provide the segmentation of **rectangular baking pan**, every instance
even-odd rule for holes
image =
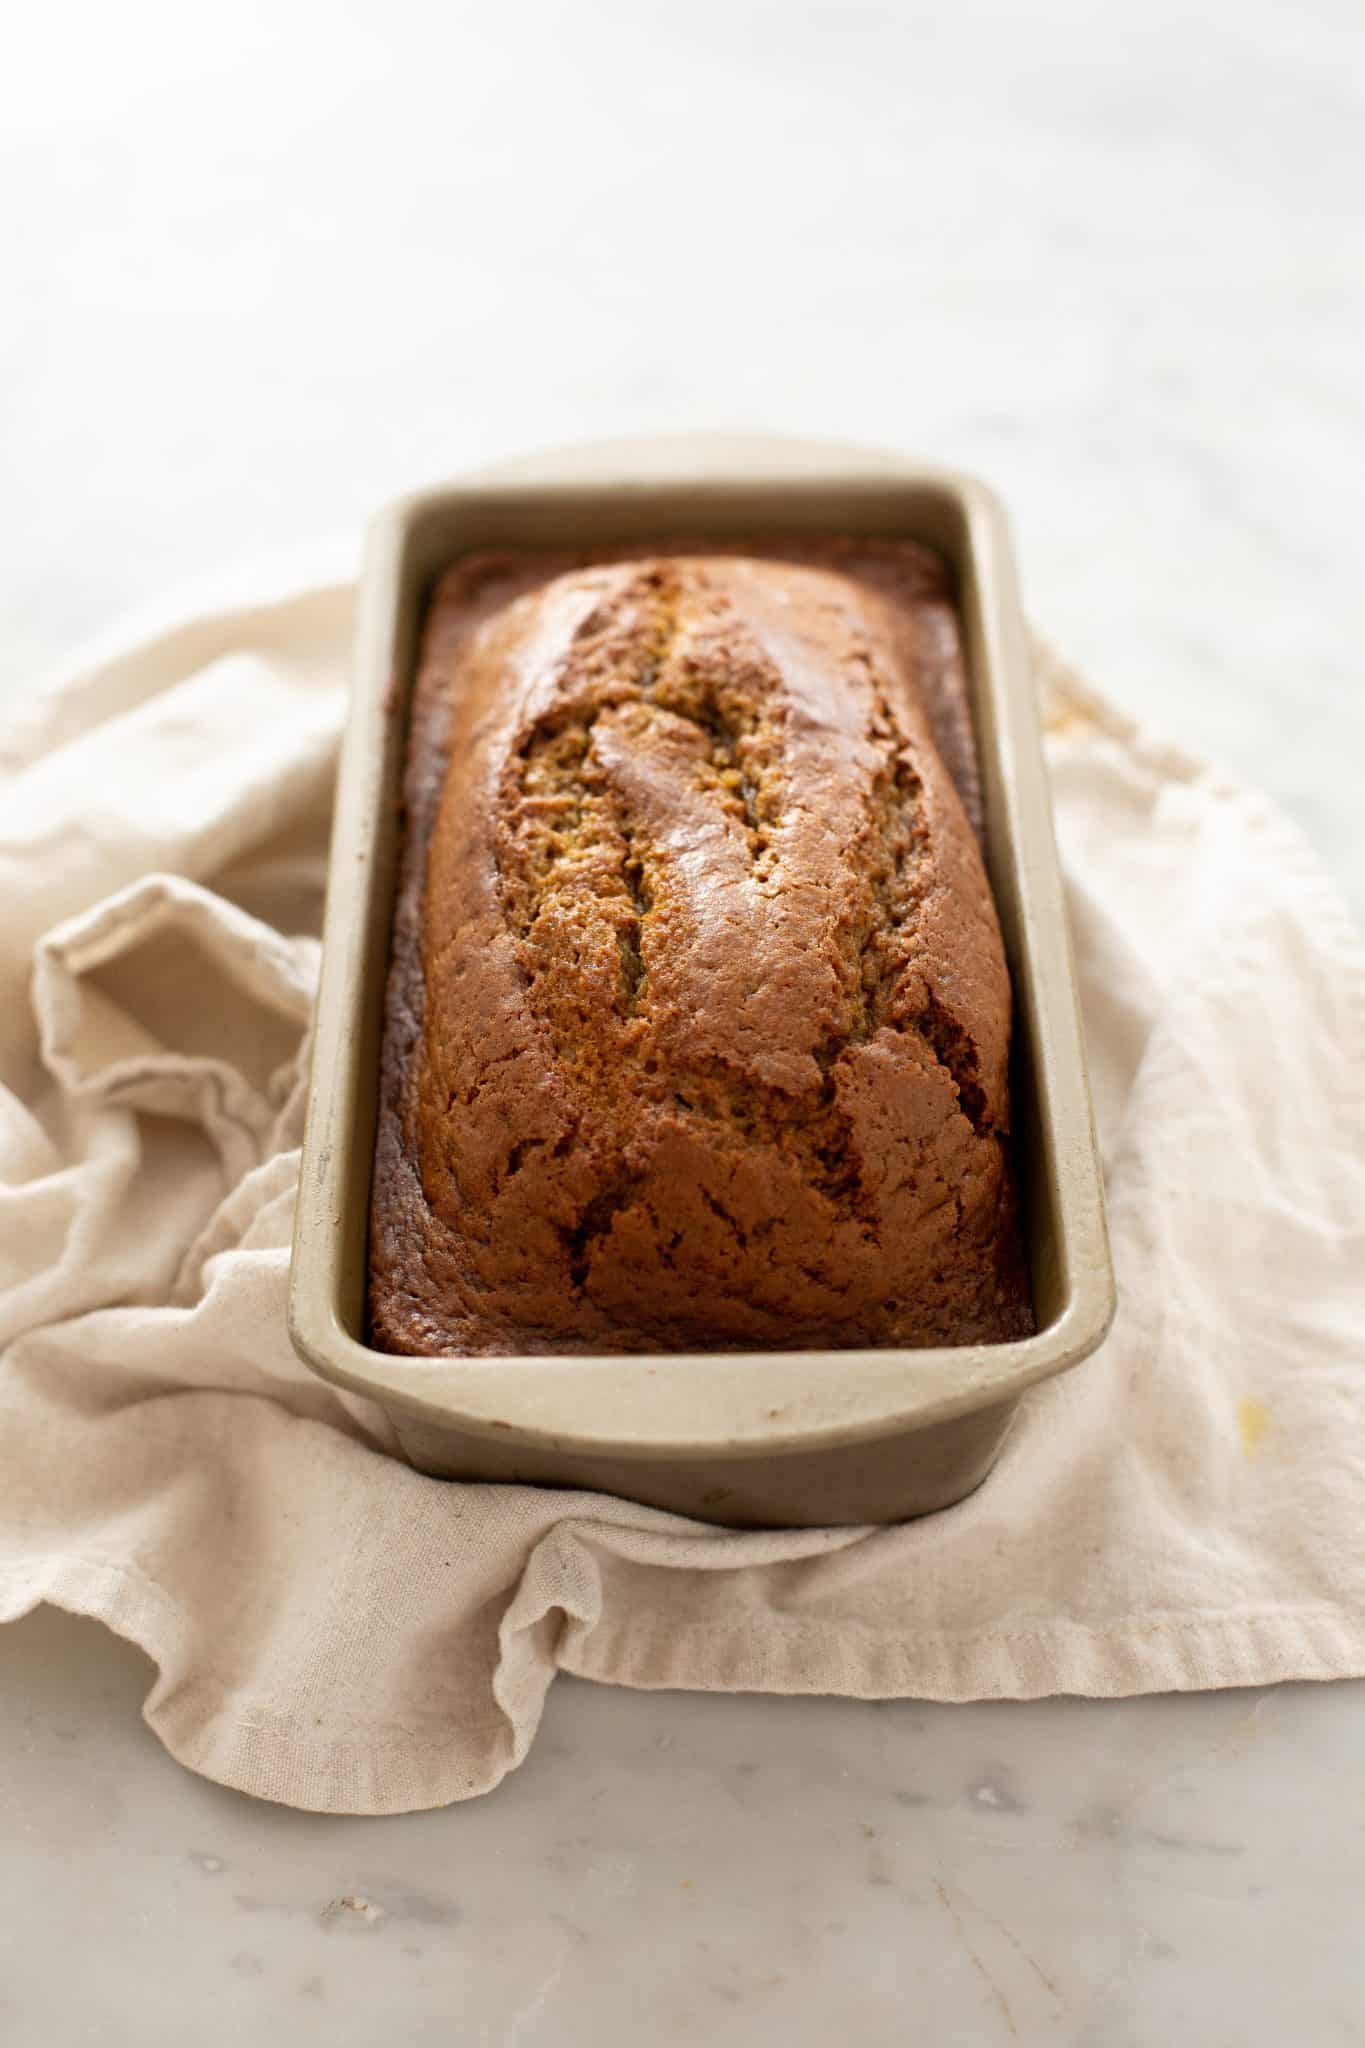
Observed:
[[[1114,1290],[1076,993],[1030,667],[1006,524],[997,500],[978,482],[878,452],[766,439],[617,442],[540,457],[402,500],[381,514],[370,535],[359,605],[353,697],[340,766],[311,1083],[291,1272],[290,1330],[299,1355],[324,1378],[383,1404],[412,1465],[433,1475],[589,1487],[724,1524],[784,1526],[891,1521],[956,1502],[989,1472],[1024,1389],[1077,1364],[1100,1344],[1114,1312]],[[437,574],[469,549],[785,533],[848,533],[917,538],[947,557],[956,578],[986,800],[987,856],[1016,996],[1013,1100],[1022,1205],[1037,1321],[1033,1338],[994,1346],[725,1354],[405,1358],[366,1345],[367,1218],[407,709],[424,611]]]

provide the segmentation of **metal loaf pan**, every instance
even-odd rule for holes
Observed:
[[[382,1403],[413,1466],[443,1476],[592,1487],[715,1522],[745,1526],[889,1522],[956,1502],[987,1475],[1024,1389],[1077,1364],[1100,1344],[1113,1314],[1114,1289],[1071,957],[1023,622],[1004,514],[980,483],[892,456],[819,443],[706,437],[602,444],[534,459],[405,499],[380,515],[370,537],[359,607],[353,699],[340,768],[318,1016],[291,1275],[290,1332],[301,1357],[324,1378]],[[955,569],[986,799],[988,860],[1017,998],[1013,1082],[1021,1194],[1039,1332],[1024,1342],[935,1349],[726,1354],[409,1358],[379,1353],[365,1343],[367,1214],[407,707],[424,609],[436,574],[471,548],[842,531],[920,539],[939,550]]]

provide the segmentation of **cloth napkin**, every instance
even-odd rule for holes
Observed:
[[[226,599],[140,632],[19,705],[0,740],[0,1619],[47,1601],[100,1618],[156,1661],[146,1718],[185,1765],[244,1791],[310,1808],[381,1813],[485,1792],[525,1756],[556,1670],[634,1686],[958,1699],[1196,1688],[1365,1674],[1365,962],[1358,932],[1300,840],[1268,803],[1138,733],[1040,649],[1050,763],[1079,964],[1122,1305],[1111,1339],[1091,1362],[1028,1395],[993,1475],[961,1505],[906,1527],[733,1534],[595,1495],[434,1482],[398,1462],[383,1415],[315,1380],[291,1353],[284,1303],[333,769],[342,712],[353,592],[336,579]]]

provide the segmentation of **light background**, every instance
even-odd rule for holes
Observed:
[[[1362,11],[1358,0],[1213,5],[1167,0],[932,5],[850,0],[426,4],[69,5],[28,9],[0,74],[0,206],[3,663],[14,687],[167,582],[302,534],[357,531],[386,496],[489,456],[604,432],[746,425],[880,441],[980,471],[1012,508],[1033,615],[1105,688],[1176,737],[1274,788],[1364,904],[1365,854],[1336,760],[1365,761],[1360,526],[1365,458]]]

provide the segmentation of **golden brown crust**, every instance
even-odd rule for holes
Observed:
[[[415,1353],[932,1344],[1012,1338],[1032,1328],[1008,1162],[1009,988],[996,916],[964,802],[980,816],[954,613],[937,559],[907,543],[823,542],[776,549],[612,551],[611,557],[470,557],[442,579],[428,622],[410,741],[406,832],[388,996],[371,1234],[371,1334],[384,1349]]]

